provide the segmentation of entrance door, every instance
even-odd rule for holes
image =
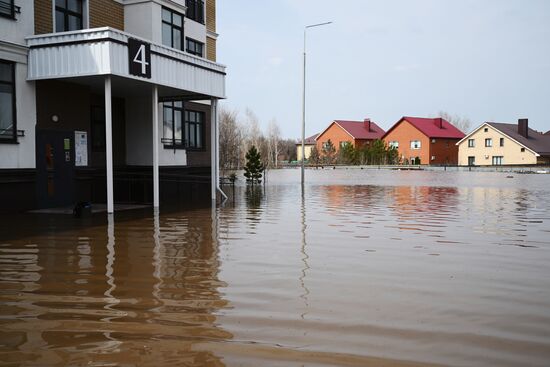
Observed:
[[[468,156],[468,165],[470,166],[474,166],[475,164],[475,156]]]
[[[44,208],[74,205],[74,131],[36,130],[36,173],[38,208]]]

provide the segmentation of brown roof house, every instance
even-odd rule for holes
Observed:
[[[517,124],[506,123],[486,122],[477,128],[457,143],[459,150],[459,165],[478,165],[482,166],[489,165],[521,165],[550,164],[550,132],[544,133],[528,128],[528,119],[519,119]]]
[[[316,134],[306,138],[304,141],[304,155],[306,160],[308,160],[311,154],[311,152],[313,148],[316,144],[316,140],[315,140],[319,134]],[[301,161],[302,157],[301,140],[299,140],[296,144],[296,151],[297,161]]]

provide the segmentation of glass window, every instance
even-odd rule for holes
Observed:
[[[15,18],[15,13],[16,9],[14,2],[14,0],[0,0],[0,16],[2,16],[10,18]]]
[[[60,32],[78,30],[83,29],[83,0],[56,0],[55,13],[55,26],[56,32]]]
[[[419,140],[415,140],[410,142],[410,148],[413,149],[421,149],[421,142]]]
[[[162,142],[165,146],[172,147],[177,147],[184,146],[184,142],[182,139],[182,123],[183,105],[181,101],[177,102],[167,102],[163,103],[163,137]]]
[[[204,44],[195,40],[190,38],[186,38],[186,52],[201,57],[203,57],[203,52]]]
[[[204,138],[203,129],[205,118],[204,112],[187,110],[185,112],[185,132],[186,134],[185,139],[187,140],[189,148],[200,149],[204,148]]]
[[[493,156],[492,159],[492,164],[495,165],[502,165],[503,163],[503,156]]]
[[[17,139],[16,117],[15,110],[15,82],[14,77],[15,67],[15,63],[0,60],[0,142],[15,142]]]
[[[390,141],[389,143],[389,147],[396,148],[396,149],[399,148],[399,142],[397,141]]]
[[[468,147],[475,147],[475,139],[468,139]]]
[[[196,21],[200,23],[204,23],[204,1],[202,0],[186,0],[186,8],[187,6],[186,17],[189,19]]]
[[[499,143],[500,147],[503,147],[504,145],[504,138],[500,138],[500,142]]]
[[[485,138],[485,147],[492,147],[492,140],[491,138],[487,138],[486,140]]]
[[[162,7],[162,41],[163,45],[181,50],[184,50],[183,46],[183,15],[170,9]]]

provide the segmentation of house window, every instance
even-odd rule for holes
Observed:
[[[339,143],[340,147],[340,148],[344,148],[352,144],[348,141],[342,141]]]
[[[199,111],[185,110],[185,137],[188,143],[188,148],[200,149],[204,148],[204,129],[205,113]]]
[[[485,141],[485,147],[492,147],[492,139],[490,138],[486,138]]]
[[[190,38],[186,38],[186,52],[203,58],[203,54],[204,44],[195,40]]]
[[[525,152],[525,148],[523,146],[521,149],[521,152]]]
[[[15,64],[11,62],[0,60],[0,143],[5,142],[16,142],[17,140],[16,113],[15,106]]]
[[[468,147],[475,147],[475,139],[468,139]]]
[[[183,15],[167,8],[163,7],[162,10],[162,41],[163,45],[181,50],[184,50],[183,45]]]
[[[181,101],[163,102],[163,137],[162,142],[166,147],[173,148],[185,148],[185,142],[182,138],[182,128],[183,106],[183,102]]]
[[[484,132],[488,132],[488,128],[486,128],[488,127],[484,128]]]
[[[492,159],[492,165],[502,165],[503,163],[503,156],[493,156]]]
[[[56,32],[72,31],[77,30],[83,29],[83,0],[55,0],[55,26]]]
[[[399,142],[397,141],[390,141],[388,145],[391,149],[392,148],[398,149],[399,145]]]
[[[15,6],[14,1],[15,0],[0,0],[0,16],[6,17],[8,18],[15,19],[15,14],[18,7]]]
[[[410,148],[413,149],[421,149],[421,142],[419,140],[415,140],[410,142]]]
[[[197,22],[204,24],[204,1],[202,0],[186,0],[186,5],[187,9],[186,13],[186,17]]]

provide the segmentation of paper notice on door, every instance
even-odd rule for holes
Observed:
[[[75,131],[75,166],[87,166],[88,164],[87,136],[87,131]]]

